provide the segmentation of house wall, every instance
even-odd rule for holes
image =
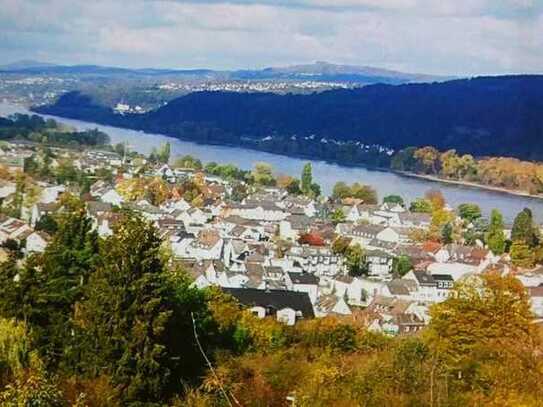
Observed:
[[[264,307],[256,306],[251,308],[250,309],[251,313],[252,313],[259,318],[265,318],[266,314],[266,310]]]
[[[278,321],[290,326],[294,325],[296,321],[296,311],[290,308],[283,308],[285,309],[278,310],[276,316]]]

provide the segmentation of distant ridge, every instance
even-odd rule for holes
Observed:
[[[414,73],[410,73],[368,66],[344,65],[335,64],[324,61],[318,61],[312,64],[303,64],[284,67],[269,67],[259,71],[251,71],[271,75],[282,76],[295,75],[304,76],[309,78],[313,76],[325,76],[342,75],[351,76],[374,77],[393,79],[402,79],[406,82],[415,81],[417,82],[422,81],[441,81],[454,78],[449,76],[442,76]]]
[[[28,59],[25,59],[17,61],[4,65],[0,65],[0,70],[4,71],[17,70],[21,70],[41,68],[49,68],[57,66],[55,64]]]
[[[0,66],[0,72],[28,74],[70,75],[121,75],[138,76],[178,76],[198,79],[213,80],[304,80],[338,82],[349,82],[363,84],[381,83],[396,84],[405,83],[443,81],[452,77],[408,73],[367,66],[341,65],[320,61],[310,64],[249,70],[234,70],[226,71],[207,69],[168,69],[146,68],[137,69],[94,65],[57,65],[32,61],[20,61],[9,65]]]

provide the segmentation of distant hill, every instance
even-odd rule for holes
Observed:
[[[297,65],[287,67],[269,68],[258,70],[237,71],[232,75],[242,78],[275,79],[286,79],[334,81],[340,80],[345,81],[361,83],[389,83],[394,84],[416,82],[426,82],[441,81],[453,78],[421,74],[415,74],[389,70],[366,66],[340,65],[320,61],[313,64]]]
[[[46,64],[33,61],[22,61],[18,63],[0,66],[0,72],[25,74],[70,75],[127,76],[175,76],[211,80],[215,79],[246,80],[305,80],[339,82],[349,82],[361,84],[384,83],[397,84],[401,83],[420,82],[442,81],[450,78],[421,74],[413,74],[370,67],[331,64],[326,62],[317,62],[313,64],[252,70],[219,71],[208,69],[158,69],[152,68],[136,69],[91,65],[75,65],[71,66]]]
[[[32,60],[20,60],[9,64],[0,65],[0,71],[17,71],[30,69],[43,68],[50,68],[56,66],[56,65],[49,63]]]
[[[140,115],[117,116],[110,109],[94,103],[91,98],[79,93],[69,93],[61,97],[56,104],[36,109],[41,112],[162,133],[203,142],[243,144],[245,140],[261,140],[270,136],[288,139],[308,137],[314,145],[322,139],[373,144],[399,149],[408,146],[421,146],[432,145],[441,150],[456,149],[461,153],[480,155],[512,156],[525,159],[543,160],[543,76],[537,75],[485,77],[447,81],[442,83],[391,85],[373,85],[351,90],[335,90],[307,95],[281,95],[265,93],[203,92],[190,94],[176,99],[155,111]],[[299,153],[281,146],[283,153]],[[293,147],[308,152],[307,147]]]

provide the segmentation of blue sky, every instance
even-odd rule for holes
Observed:
[[[220,69],[255,68],[313,62],[319,60],[340,63],[375,66],[412,72],[461,75],[514,73],[543,73],[543,0],[230,0],[178,1],[170,0],[0,0],[0,46],[1,64],[21,59],[31,59],[64,64],[95,64],[136,67],[196,68],[201,67]]]

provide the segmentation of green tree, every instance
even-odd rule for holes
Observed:
[[[53,216],[49,214],[45,214],[37,221],[34,228],[39,231],[43,231],[51,235],[53,235],[58,229],[58,224],[54,217],[55,216]]]
[[[43,285],[39,290],[39,297],[41,308],[34,318],[29,319],[36,334],[37,345],[47,364],[60,362],[66,367],[75,367],[78,360],[77,351],[77,343],[78,339],[74,319],[75,308],[84,298],[84,289],[99,260],[98,249],[98,235],[93,229],[92,222],[83,209],[63,214],[59,221],[58,229],[39,261],[38,265],[43,276]],[[33,273],[26,273],[31,278]],[[71,332],[70,336],[65,334]]]
[[[255,184],[263,186],[270,186],[275,185],[275,179],[273,176],[272,167],[269,163],[260,162],[255,164],[255,166],[251,174],[252,179]]]
[[[422,198],[419,198],[411,202],[409,210],[412,212],[419,213],[431,213],[432,211],[432,206],[431,202],[427,200]]]
[[[302,193],[301,189],[300,188],[300,182],[298,179],[294,179],[294,177],[291,182],[287,185],[286,189],[288,193],[294,195],[298,195]]]
[[[233,184],[232,189],[230,196],[231,199],[236,202],[240,202],[248,196],[248,191],[247,187],[244,183],[238,182],[237,182]]]
[[[539,234],[534,224],[533,216],[531,210],[527,208],[525,208],[516,216],[513,225],[511,235],[511,241],[520,241],[526,243],[530,247],[534,247],[538,245],[539,239]]]
[[[310,195],[312,193],[311,186],[313,182],[312,175],[312,169],[311,162],[310,164],[309,162],[304,165],[301,176],[301,188],[302,192],[306,195]]]
[[[0,388],[5,380],[19,376],[30,364],[31,340],[27,333],[27,328],[25,324],[12,319],[0,318]]]
[[[111,376],[113,384],[121,389],[123,404],[153,402],[167,399],[169,391],[179,390],[181,378],[173,374],[185,360],[175,342],[188,346],[184,352],[194,352],[194,344],[186,345],[186,339],[178,340],[191,333],[185,330],[180,331],[174,320],[176,293],[169,281],[161,251],[161,241],[154,227],[135,215],[125,214],[115,228],[114,235],[108,238],[103,245],[101,264],[91,278],[81,312],[81,324],[89,341],[86,359],[90,374],[97,375],[103,372]]]
[[[337,208],[330,214],[330,218],[333,223],[337,225],[338,224],[343,222],[346,220],[346,216],[342,209],[343,208]]]
[[[350,189],[348,185],[344,182],[339,181],[335,184],[333,188],[332,197],[335,199],[343,199],[349,196],[350,192]]]
[[[343,182],[337,182],[334,186],[332,196],[335,199],[339,199],[352,198],[359,199],[368,204],[377,204],[377,194],[375,190],[370,186],[361,184],[356,182],[351,186],[349,186]]]
[[[312,183],[310,187],[311,191],[311,192],[310,196],[315,197],[315,198],[320,196],[321,194],[321,189],[320,185],[316,183]]]
[[[414,268],[410,257],[405,255],[401,255],[399,256],[398,256],[393,259],[392,270],[395,275],[399,277],[402,277]]]
[[[454,239],[453,238],[453,226],[450,222],[446,222],[443,226],[441,230],[441,242],[444,244],[448,244],[453,243]]]
[[[362,200],[365,204],[378,204],[377,193],[371,186],[365,185],[355,182],[351,187],[350,197]]]
[[[125,143],[117,143],[113,148],[115,152],[121,156],[122,157],[124,156],[126,151],[126,147]]]
[[[200,160],[193,157],[193,156],[189,155],[185,155],[185,156],[180,157],[175,160],[173,166],[177,168],[183,168],[196,170],[200,170],[203,168]]]
[[[171,146],[169,142],[166,142],[162,144],[161,145],[156,155],[157,155],[157,160],[161,163],[168,163],[170,159],[171,150]]]
[[[414,147],[409,147],[399,151],[392,157],[391,164],[391,169],[398,171],[416,171],[417,159],[414,158],[414,154],[417,149]]]
[[[473,222],[477,219],[478,219],[482,216],[480,207],[478,205],[469,203],[465,203],[458,206],[458,213],[461,218],[469,222]]]
[[[360,276],[368,273],[368,267],[367,260],[365,251],[359,244],[355,244],[348,247],[345,254],[345,261],[348,271],[351,276]]]
[[[463,235],[464,240],[466,245],[476,245],[477,241],[481,242],[481,243],[485,241],[485,235],[488,231],[489,226],[488,219],[481,217],[474,220],[470,226],[464,230]]]
[[[8,215],[15,217],[20,218],[23,206],[24,200],[24,196],[26,189],[26,177],[22,174],[17,174],[15,182],[15,191],[12,199],[8,208]]]
[[[496,209],[491,210],[490,222],[488,227],[488,231],[485,236],[485,240],[488,247],[495,255],[500,255],[504,253],[505,249],[505,243],[504,226],[502,214]]]
[[[388,195],[383,198],[383,203],[394,204],[400,205],[400,206],[404,207],[405,205],[405,203],[402,197],[398,195]]]

